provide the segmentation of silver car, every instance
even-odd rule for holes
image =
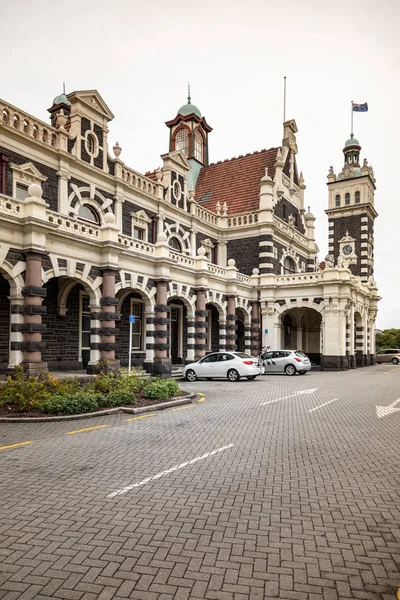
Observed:
[[[385,349],[377,351],[376,356],[376,364],[386,363],[399,364],[400,360],[400,349]]]
[[[307,371],[311,370],[311,362],[304,352],[297,350],[274,350],[272,351],[268,351],[263,362],[262,370],[263,374],[276,373],[285,373],[291,376],[297,373],[304,375]]]
[[[183,371],[183,376],[189,381],[195,381],[199,378],[205,378],[209,380],[216,378],[226,378],[231,381],[239,381],[241,377],[245,377],[249,380],[254,380],[260,373],[260,368],[258,365],[258,359],[248,354],[240,352],[214,352],[196,362],[188,364]]]

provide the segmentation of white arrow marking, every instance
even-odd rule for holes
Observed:
[[[320,388],[313,388],[311,389],[310,389],[298,391],[290,395],[267,402],[265,402],[260,404],[261,406],[270,404],[289,398],[297,396],[304,394],[311,394],[318,390]]]
[[[313,408],[314,409],[309,409],[309,412],[312,412],[329,404],[335,401],[337,401],[337,399],[333,399],[323,404]]]
[[[376,406],[376,413],[378,418],[380,418],[396,412],[400,410],[400,408],[395,408],[395,405],[400,402],[400,398],[398,399],[388,406]]]

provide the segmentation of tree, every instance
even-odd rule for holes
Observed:
[[[390,349],[395,349],[400,348],[400,329],[386,329],[376,336],[376,345],[377,349],[385,348]]]

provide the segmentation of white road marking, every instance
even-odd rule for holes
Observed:
[[[314,388],[310,389],[298,391],[290,395],[273,400],[272,401],[264,402],[260,404],[261,406],[266,405],[267,405],[278,402],[285,399],[297,396],[304,394],[311,394],[318,390],[320,388]]]
[[[124,494],[133,489],[140,486],[144,485],[149,482],[160,478],[163,476],[185,467],[188,465],[193,464],[199,461],[204,460],[207,458],[232,447],[233,447],[233,443],[219,448],[187,461],[163,471],[153,476],[145,478],[139,482],[135,483],[131,485],[111,493],[106,497],[111,498]]]
[[[309,409],[309,412],[312,412],[333,402],[337,401],[337,399],[333,399],[329,401],[312,409]]]
[[[396,404],[400,403],[400,398],[396,400],[388,406],[376,406],[376,413],[378,418],[381,418],[388,415],[396,412],[400,410],[400,408],[396,408]]]

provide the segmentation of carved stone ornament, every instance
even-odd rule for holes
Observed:
[[[295,217],[293,215],[289,215],[288,219],[288,223],[290,227],[294,227],[295,223]]]

